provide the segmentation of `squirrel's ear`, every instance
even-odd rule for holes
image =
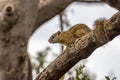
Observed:
[[[62,32],[59,31],[56,33],[60,34]]]

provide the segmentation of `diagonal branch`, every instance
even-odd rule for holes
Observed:
[[[39,8],[38,11],[38,15],[36,21],[36,23],[33,29],[33,32],[42,24],[50,19],[58,14],[65,9],[68,5],[74,1],[76,0],[40,0]]]
[[[120,10],[120,0],[100,0],[104,2],[117,9]]]
[[[57,80],[63,75],[79,61],[81,60],[89,57],[95,49],[103,45],[112,40],[112,39],[120,34],[120,12],[118,12],[109,19],[104,21],[103,25],[101,26],[100,27],[97,23],[96,25],[97,27],[92,31],[86,35],[81,38],[69,47],[63,52],[65,53],[63,53],[57,58],[46,68],[40,73],[36,79],[37,80]]]

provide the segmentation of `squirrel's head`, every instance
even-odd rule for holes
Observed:
[[[58,43],[59,42],[59,38],[61,37],[59,37],[61,33],[62,32],[58,31],[52,35],[49,39],[48,42],[51,43]]]

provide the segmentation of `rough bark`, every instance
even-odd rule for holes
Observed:
[[[36,17],[37,13],[38,1],[40,0],[0,0],[0,80],[32,80],[31,65],[27,52],[27,48],[28,38],[29,38],[31,33],[32,33],[32,29],[35,22]]]
[[[103,45],[112,40],[112,39],[120,34],[120,12],[117,13],[111,18],[105,21],[105,24],[104,22],[103,26],[96,27],[95,30],[92,31],[86,35],[81,38],[73,44],[68,48],[67,49],[67,50],[58,57],[48,66],[44,69],[45,70],[41,72],[36,79],[37,80],[57,80],[63,75],[72,67],[79,61],[82,59],[88,58],[92,53],[95,49]]]

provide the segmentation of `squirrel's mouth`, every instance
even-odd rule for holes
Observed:
[[[54,43],[54,41],[49,39],[48,42],[50,43]]]

